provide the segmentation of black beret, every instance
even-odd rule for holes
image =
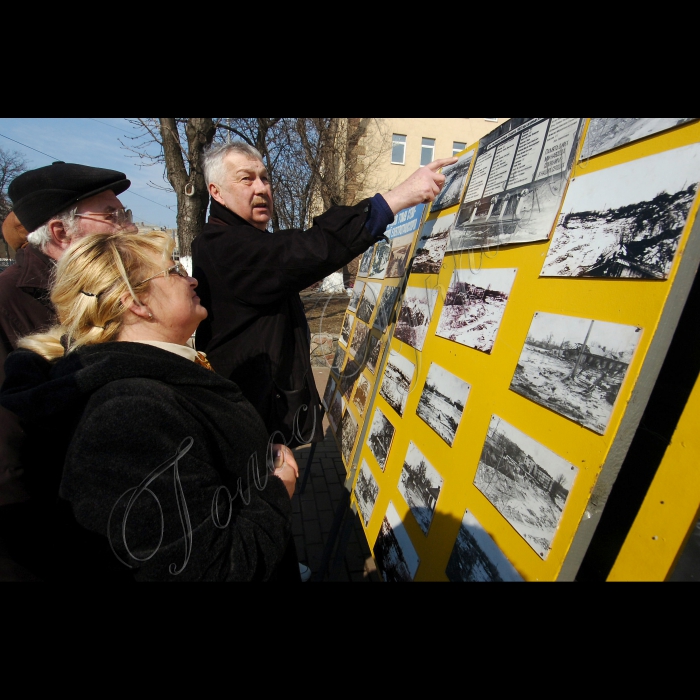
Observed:
[[[13,211],[26,230],[32,232],[52,218],[51,217],[81,200],[111,189],[117,195],[126,190],[131,184],[123,172],[58,161],[47,166],[25,172],[15,178],[8,187],[8,194],[13,204]]]

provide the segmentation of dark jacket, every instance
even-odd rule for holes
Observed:
[[[263,418],[269,431],[280,430],[291,446],[323,439],[320,415],[320,402],[310,366],[309,330],[299,292],[347,264],[377,241],[365,226],[370,210],[370,200],[365,200],[354,206],[333,207],[313,221],[309,230],[290,230],[273,233],[261,231],[212,199],[209,221],[192,245],[193,275],[199,282],[198,293],[209,315],[196,332],[196,347],[206,352],[216,372],[235,381]],[[299,414],[306,420],[295,440],[292,435],[292,417],[302,403],[315,409],[316,431],[311,436],[311,411]]]
[[[0,393],[0,404],[18,415],[34,449],[31,467],[38,474],[32,491],[43,505],[51,502],[48,484],[60,480],[59,499],[43,534],[43,555],[52,554],[48,578],[166,581],[236,581],[298,579],[298,565],[295,557],[288,573],[279,567],[290,540],[291,502],[283,482],[266,470],[267,431],[253,408],[233,383],[173,353],[140,343],[116,342],[85,347],[52,364],[31,351],[17,350],[7,360],[8,377]]]
[[[28,245],[16,251],[16,263],[0,274],[0,385],[4,377],[3,365],[8,354],[17,347],[17,340],[23,336],[49,327],[55,323],[55,313],[49,298],[50,275],[54,267],[54,261],[34,246]]]

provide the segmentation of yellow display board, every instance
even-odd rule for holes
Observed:
[[[463,153],[472,155],[457,205],[428,213],[412,241],[413,260],[423,233],[449,223],[449,246],[434,273],[412,272],[405,278],[359,280],[402,290],[374,372],[359,360],[344,382],[346,397],[339,402],[339,376],[330,379],[325,398],[369,544],[386,579],[423,581],[478,580],[551,581],[573,579],[650,393],[678,317],[673,308],[683,301],[700,255],[694,224],[698,206],[693,163],[686,180],[678,173],[699,155],[700,122],[676,119],[672,125],[646,124],[655,120],[513,120]],[[348,348],[356,331],[356,313],[349,310]],[[364,400],[353,401],[360,383]],[[353,438],[342,444],[348,425]],[[345,371],[349,356],[338,365]]]

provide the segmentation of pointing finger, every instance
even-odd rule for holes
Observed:
[[[456,163],[459,159],[456,157],[450,157],[433,161],[425,166],[426,168],[431,170],[435,172],[442,167]]]

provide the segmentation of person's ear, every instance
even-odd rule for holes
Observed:
[[[146,320],[150,320],[154,317],[147,306],[136,302],[129,292],[125,292],[120,298],[122,306],[128,311],[134,314],[138,318]]]
[[[214,183],[210,183],[208,187],[209,188],[209,192],[212,198],[221,204],[225,206],[225,202],[221,193],[221,191],[218,185]]]
[[[70,237],[65,229],[63,222],[57,219],[49,221],[48,228],[52,243],[60,249],[63,250],[67,249],[70,244]]]

